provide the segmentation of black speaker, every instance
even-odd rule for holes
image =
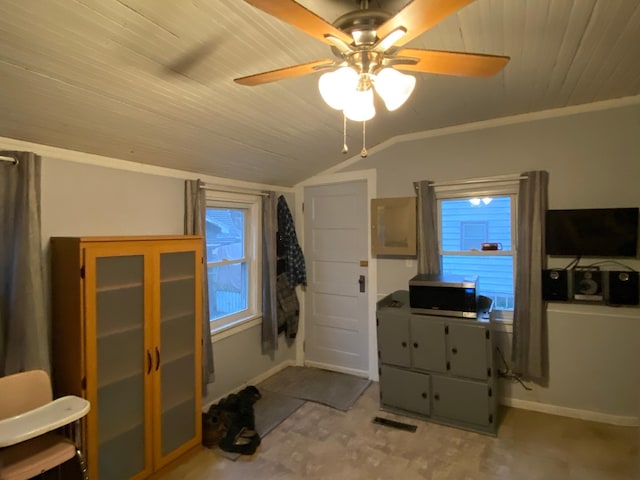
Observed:
[[[568,271],[561,269],[542,270],[542,295],[544,300],[553,301],[565,301],[569,300],[569,290]]]
[[[608,271],[608,288],[609,292],[608,296],[607,303],[613,305],[638,305],[640,293],[639,282],[639,273],[631,271]]]
[[[602,280],[602,272],[595,269],[585,268],[581,269],[576,267],[573,274],[574,299],[578,300],[597,301],[602,301],[604,297],[603,295]]]

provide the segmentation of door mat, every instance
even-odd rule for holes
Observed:
[[[258,387],[260,391],[274,392],[291,397],[323,404],[342,411],[348,411],[371,383],[370,380],[352,375],[315,368],[307,367],[297,367],[289,366],[261,383]]]
[[[262,397],[254,404],[255,427],[262,440],[275,428],[279,425],[306,402],[300,399],[291,397],[274,392],[268,391],[258,387]],[[234,461],[239,458],[242,454],[231,452],[226,452],[218,447],[214,447],[214,451],[219,455]]]

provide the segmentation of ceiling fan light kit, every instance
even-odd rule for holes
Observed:
[[[510,57],[457,52],[446,52],[421,49],[399,48],[475,0],[412,0],[394,15],[380,9],[368,9],[368,0],[361,0],[361,9],[343,15],[331,24],[294,0],[244,0],[249,4],[289,24],[331,46],[336,60],[321,60],[235,79],[238,84],[253,86],[280,80],[324,71],[318,82],[321,97],[330,107],[343,112],[345,119],[364,122],[376,116],[373,90],[380,96],[388,111],[394,111],[405,103],[415,88],[416,78],[399,71],[465,76],[485,77],[497,74],[507,63]]]

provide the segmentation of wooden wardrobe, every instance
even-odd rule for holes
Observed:
[[[90,478],[94,480],[145,479],[201,444],[202,267],[203,263],[202,238],[198,236],[143,237],[55,237],[51,239],[52,277],[52,313],[53,381],[56,395],[75,394],[90,400],[91,409],[86,419],[84,439]]]

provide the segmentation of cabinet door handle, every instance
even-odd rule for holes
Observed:
[[[457,352],[457,348],[453,347],[452,350],[451,350],[453,354],[457,354],[458,350]]]
[[[417,349],[419,346],[420,345],[416,342],[414,342],[413,345],[413,347]]]
[[[439,394],[435,394],[434,397],[435,400],[438,401],[440,399]]]
[[[401,344],[403,348],[406,348],[407,346],[407,342],[404,342],[404,340]]]
[[[158,347],[155,347],[156,359],[156,366],[155,370],[157,371],[159,369],[160,363],[160,353]]]
[[[152,359],[151,354],[149,350],[147,350],[147,362],[148,360],[147,374],[151,374],[150,373],[152,369]]]
[[[424,391],[421,395],[423,399],[426,399],[427,397],[427,393],[425,392]]]

